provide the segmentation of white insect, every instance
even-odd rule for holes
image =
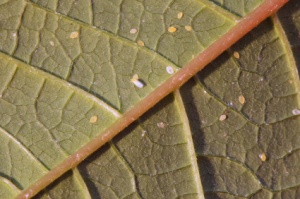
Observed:
[[[219,121],[225,121],[223,120],[227,119],[227,115],[224,114],[219,117]]]
[[[293,109],[292,111],[293,115],[300,115],[300,110],[298,109]]]
[[[139,88],[143,88],[144,87],[144,83],[141,81],[139,79],[137,74],[133,75],[133,77],[131,78],[131,82],[134,83],[135,86]]]
[[[173,67],[169,66],[167,66],[166,69],[167,73],[172,74],[174,73],[174,71]]]

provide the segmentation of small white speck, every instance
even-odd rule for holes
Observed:
[[[165,126],[164,122],[160,122],[156,124],[158,125],[157,126],[160,128],[164,128]]]
[[[54,42],[52,41],[50,41],[50,45],[53,46],[54,46]]]
[[[300,115],[300,110],[298,109],[293,109],[292,111],[293,115]]]
[[[204,90],[204,94],[207,94],[207,92],[208,91]]]
[[[134,28],[130,30],[131,35],[132,34],[135,34],[139,31],[135,28]]]
[[[227,117],[228,116],[224,114],[219,117],[219,121],[224,121]]]
[[[174,73],[174,71],[173,67],[169,66],[167,66],[166,69],[167,73],[172,74]]]
[[[233,103],[231,102],[227,105],[232,106],[233,106]]]
[[[207,122],[208,121],[204,120],[200,122],[203,124],[207,124]]]
[[[142,137],[144,137],[147,132],[147,131],[144,130],[142,134]]]
[[[263,76],[262,79],[261,77],[259,81],[262,82],[264,80]]]
[[[13,37],[16,37],[18,35],[15,33],[13,33]]]

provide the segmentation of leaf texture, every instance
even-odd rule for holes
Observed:
[[[183,87],[182,92],[192,131],[204,190],[206,198],[233,198],[237,197],[246,198],[295,198],[299,186],[298,169],[295,165],[299,156],[299,119],[297,112],[299,105],[299,78],[294,59],[291,55],[290,45],[285,37],[280,22],[275,18],[267,20],[222,55],[187,84]],[[227,117],[223,122],[218,118],[224,113]],[[233,55],[234,51],[239,53],[238,59]],[[246,100],[240,101],[241,95]],[[265,154],[266,160],[261,157]]]
[[[1,163],[0,193],[7,198],[12,198],[91,140],[152,92],[175,73],[229,30],[240,20],[264,1],[170,0],[161,2],[156,0],[143,1],[131,0],[58,1],[36,0],[8,0],[0,3],[0,98]],[[290,49],[280,24],[274,18],[268,20],[221,56],[181,89],[181,93],[176,91],[158,104],[122,133],[75,168],[41,192],[35,198],[204,198],[203,190],[206,198],[238,198],[296,197],[299,183],[298,171],[295,167],[298,158],[299,138],[298,128],[299,122],[293,111],[299,108],[298,78]],[[136,73],[144,88],[137,88],[130,80]],[[239,96],[244,96],[246,103],[240,104]],[[258,157],[266,153],[267,161],[263,161]],[[297,25],[298,20],[282,19]],[[227,116],[224,121],[218,120],[223,113]],[[235,51],[239,52],[240,58],[232,56]]]

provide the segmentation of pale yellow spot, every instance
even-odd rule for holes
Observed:
[[[241,97],[240,95],[238,99],[240,103],[240,104],[244,104],[245,102],[245,98],[242,94]]]
[[[192,27],[190,26],[185,26],[185,30],[188,31],[192,31]]]
[[[263,161],[266,161],[267,158],[265,153],[261,153],[263,154],[259,154],[259,158]]]
[[[139,40],[138,39],[137,44],[140,46],[144,46],[145,44],[143,41]]]
[[[227,115],[224,114],[219,117],[219,121],[225,121],[223,120],[227,119]]]
[[[181,19],[183,16],[184,15],[183,12],[179,12],[177,16],[178,19]]]
[[[70,35],[70,38],[73,39],[78,37],[79,35],[79,33],[75,31],[76,32],[72,32]]]
[[[236,59],[239,59],[240,58],[240,54],[236,51],[234,51],[233,54]]]
[[[168,32],[173,33],[177,31],[177,28],[173,26],[172,26],[168,28]]]
[[[92,124],[97,122],[98,118],[98,117],[99,116],[95,115],[91,117],[89,121],[91,124],[92,122]]]
[[[54,46],[54,42],[52,41],[50,41],[50,45],[53,46]]]
[[[136,74],[135,73],[131,79],[132,82],[139,79],[138,75]]]
[[[134,28],[130,30],[131,35],[132,34],[136,34],[138,31],[138,30]]]

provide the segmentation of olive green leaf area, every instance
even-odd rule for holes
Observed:
[[[211,1],[185,0],[153,1],[116,0],[40,1],[10,0],[0,2],[0,108],[1,164],[0,168],[1,182],[0,194],[5,198],[11,198],[53,168],[110,125],[172,75],[172,70],[178,70],[232,27],[239,20],[263,1]],[[284,194],[296,194],[288,188],[298,186],[297,170],[291,165],[297,161],[297,129],[298,121],[291,111],[298,108],[297,88],[292,66],[287,59],[282,39],[268,22],[267,30],[258,30],[258,34],[252,38],[254,44],[245,41],[242,48],[235,47],[242,55],[238,61],[228,55],[213,63],[212,69],[200,74],[183,95],[185,104],[192,104],[192,109],[186,106],[190,118],[188,123],[179,93],[173,93],[119,136],[84,162],[43,191],[37,198],[179,198],[203,198],[197,165],[194,155],[194,148],[190,135],[189,124],[192,128],[203,186],[208,196],[225,197],[237,196],[246,197],[251,195],[259,197],[272,195],[274,190]],[[144,88],[137,88],[130,80],[135,73],[143,80]],[[247,102],[241,107],[235,101],[241,93]],[[267,154],[267,162],[262,162],[257,156],[263,153]],[[218,119],[224,111],[228,117],[222,124]],[[260,60],[252,64],[251,55]],[[262,75],[264,84],[256,83],[257,77],[260,82]],[[229,83],[235,82],[235,87],[227,87]],[[172,68],[171,72],[166,70],[167,65]],[[228,74],[227,66],[233,67]],[[287,172],[282,172],[283,167]]]
[[[189,198],[199,198],[202,191],[199,186],[201,186],[199,177],[194,178],[191,176],[198,176],[196,159],[192,157],[194,149],[191,138],[186,135],[189,133],[188,123],[184,122],[186,117],[183,110],[183,105],[178,94],[174,97],[172,94],[140,118],[139,122],[132,125],[110,143],[83,163],[78,167],[83,176],[91,187],[90,191],[104,198],[172,198],[180,197]]]
[[[291,52],[291,47],[286,38],[284,32],[290,33],[289,29],[283,30],[279,22],[274,18],[267,20],[196,75],[194,79],[185,85],[181,91],[192,131],[194,144],[198,160],[200,175],[206,198],[298,198],[300,187],[300,169],[298,165],[300,156],[300,124],[299,109],[300,105],[299,96],[299,78],[294,58]],[[296,11],[292,12],[293,16],[289,16],[294,20],[295,27],[299,21],[299,5]],[[240,56],[234,56],[234,52],[238,52]],[[227,116],[222,120],[221,115]],[[295,1],[291,1],[291,5],[295,4]],[[287,16],[283,19],[287,21]]]
[[[291,1],[291,2],[282,8],[278,14],[279,17],[282,25],[285,30],[286,36],[288,37],[291,47],[293,51],[294,57],[297,64],[298,69],[299,71],[300,63],[300,55],[299,57],[300,51],[300,6],[299,2],[295,1]]]
[[[166,70],[166,66],[171,66],[174,71],[181,67],[202,51],[235,24],[237,17],[227,12],[218,12],[210,3],[202,3],[196,0],[184,1],[166,1],[162,2],[152,1],[141,2],[128,0],[124,1],[94,1],[91,6],[89,1],[59,1],[56,6],[45,2],[36,4],[21,0],[12,0],[2,6],[2,10],[6,11],[7,15],[2,15],[3,20],[8,21],[3,26],[3,36],[0,40],[1,51],[70,82],[102,99],[111,106],[123,112],[132,107],[171,75]],[[142,89],[138,89],[129,81],[135,73],[147,86]],[[185,14],[178,20],[178,14],[181,10]],[[175,28],[176,32],[168,32],[169,27]],[[41,7],[45,4],[51,10]],[[192,29],[186,30],[186,25]]]
[[[241,18],[208,1],[133,1],[129,0],[123,1],[84,1],[41,1],[9,0],[0,2],[0,95],[1,166],[0,171],[3,197],[10,198],[26,188],[83,146],[118,119],[122,114],[135,105],[189,61],[231,28]],[[100,196],[111,198],[136,197],[140,198],[163,197],[201,197],[202,190],[193,150],[188,124],[180,97],[177,93],[175,97],[169,97],[157,110],[145,116],[126,134],[112,141],[102,153],[99,160],[93,157],[46,189],[37,197],[66,198],[88,198]],[[143,82],[143,88],[138,88],[130,81],[135,73]],[[103,173],[103,178],[97,173]]]

